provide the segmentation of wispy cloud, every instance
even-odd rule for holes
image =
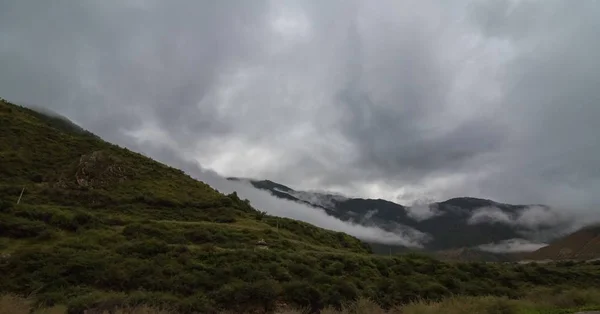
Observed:
[[[340,231],[356,237],[364,241],[378,243],[411,247],[422,247],[423,243],[427,241],[429,236],[425,234],[412,229],[399,226],[392,231],[388,231],[378,227],[364,225],[343,221],[329,215],[322,209],[275,197],[268,192],[257,189],[248,182],[243,180],[239,181],[228,180],[213,171],[204,169],[197,163],[177,158],[172,151],[163,147],[156,150],[145,151],[149,156],[153,156],[170,165],[181,169],[194,178],[204,182],[223,193],[230,193],[234,191],[242,198],[248,199],[253,207],[275,216],[285,217],[304,221],[325,229]]]
[[[235,191],[242,197],[249,199],[253,206],[268,213],[276,216],[287,217],[304,221],[326,229],[341,231],[354,236],[364,241],[413,247],[421,247],[426,238],[424,235],[399,228],[394,232],[387,231],[374,226],[367,226],[343,221],[329,215],[323,210],[319,208],[304,205],[297,202],[277,198],[273,196],[268,192],[259,190],[248,183],[228,181],[214,172],[206,171],[193,171],[189,174],[203,181],[223,192],[228,193]]]
[[[560,211],[544,206],[529,206],[519,210],[515,213],[500,209],[501,208],[490,206],[492,207],[483,207],[474,211],[468,221],[469,224],[490,223],[499,223],[527,228],[533,230],[546,227],[550,227],[569,222],[571,219],[564,211]]]
[[[440,212],[437,204],[430,200],[420,200],[413,202],[412,206],[405,207],[408,215],[410,217],[417,221],[425,220],[442,214],[442,212]]]
[[[495,243],[491,243],[483,245],[478,246],[480,250],[496,253],[504,253],[527,252],[531,252],[536,250],[547,245],[548,244],[534,242],[524,239],[520,239],[511,239]]]

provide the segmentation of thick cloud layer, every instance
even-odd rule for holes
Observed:
[[[152,152],[152,157],[175,163],[165,151],[177,151],[176,158],[192,159],[224,176],[267,178],[306,190],[321,188],[353,196],[379,197],[409,203],[423,199],[442,199],[463,195],[490,198],[502,202],[546,204],[597,220],[600,201],[600,142],[596,135],[600,108],[600,64],[597,60],[600,3],[592,1],[517,1],[507,0],[471,1],[273,1],[161,1],[149,0],[65,1],[0,0],[0,95],[8,100],[44,106],[60,113],[110,141]]]

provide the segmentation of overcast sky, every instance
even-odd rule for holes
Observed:
[[[353,196],[379,197],[404,203],[425,199],[441,200],[456,196],[474,196],[514,203],[542,203],[581,212],[591,212],[600,205],[600,58],[600,2],[543,0],[437,1],[260,0],[242,1],[77,0],[0,0],[0,96],[12,101],[47,107],[64,115],[107,140],[140,150],[170,164],[170,156],[196,162],[225,176],[266,178],[301,189],[325,189]]]

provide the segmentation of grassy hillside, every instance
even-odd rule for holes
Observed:
[[[39,236],[37,226],[44,224],[50,228],[44,231],[47,236],[69,237],[69,231],[75,232],[81,227],[109,224],[116,230],[124,226],[126,232],[137,225],[136,235],[153,230],[181,230],[183,235],[200,226],[205,230],[217,229],[228,234],[212,242],[224,246],[236,245],[253,247],[259,236],[275,247],[292,248],[286,241],[295,241],[304,246],[318,250],[320,246],[354,252],[368,252],[368,248],[358,240],[341,233],[331,232],[293,220],[281,219],[277,223],[274,218],[263,214],[250,206],[248,201],[239,199],[236,194],[223,195],[202,182],[196,181],[179,170],[164,165],[138,154],[103,141],[89,133],[73,126],[70,122],[45,116],[28,109],[2,103],[0,109],[0,192],[3,210],[2,228],[4,235],[19,237],[24,239]],[[20,206],[14,206],[23,188],[25,189]],[[31,224],[19,223],[26,220],[35,221]],[[278,229],[271,228],[278,224]]]
[[[587,260],[600,258],[600,226],[598,225],[586,227],[558,240],[554,241],[549,245],[541,248],[525,256],[526,259],[539,260],[551,259],[552,260]]]
[[[0,275],[0,292],[32,297],[37,306],[65,305],[71,313],[81,313],[87,308],[106,309],[144,304],[150,306],[166,306],[180,313],[213,313],[224,310],[240,313],[252,311],[267,312],[281,306],[306,307],[315,311],[327,306],[340,307],[343,302],[360,298],[370,298],[386,308],[418,299],[438,300],[451,295],[490,295],[519,297],[533,286],[561,286],[600,287],[600,265],[578,264],[573,267],[558,265],[509,265],[470,263],[444,263],[431,258],[413,254],[389,257],[372,255],[368,246],[355,238],[342,233],[324,230],[303,222],[265,215],[234,194],[224,195],[181,172],[123,148],[107,143],[61,119],[52,118],[0,101]],[[260,249],[256,243],[263,238],[270,249]],[[20,204],[16,204],[23,187],[24,193]]]

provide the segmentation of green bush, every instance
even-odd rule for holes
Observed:
[[[7,212],[11,210],[14,206],[14,204],[13,203],[6,200],[0,200],[0,212]]]
[[[42,222],[32,221],[18,217],[4,216],[0,215],[0,236],[12,238],[34,238],[43,235],[50,227]]]
[[[296,281],[283,284],[284,297],[287,302],[301,308],[309,308],[313,311],[316,311],[323,307],[323,295],[319,290],[309,283],[304,281]]]
[[[164,241],[149,239],[151,240],[137,241],[133,241],[121,245],[116,248],[116,252],[122,255],[131,256],[135,256],[145,258],[153,257],[160,254],[164,254],[170,251],[171,249],[168,244]]]

